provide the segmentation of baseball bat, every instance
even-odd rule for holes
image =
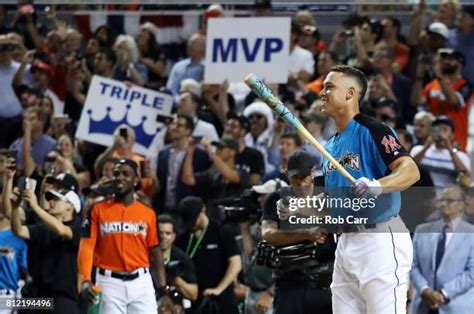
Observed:
[[[261,99],[274,111],[308,141],[313,146],[352,184],[356,181],[353,176],[330,155],[325,149],[311,134],[303,125],[299,119],[283,104],[279,98],[275,96],[271,90],[263,83],[263,81],[253,74],[249,74],[245,80],[246,85],[250,87],[255,94]]]

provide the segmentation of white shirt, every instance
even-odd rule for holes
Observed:
[[[446,233],[446,239],[445,248],[446,248],[449,242],[457,228],[461,220],[463,215],[462,214],[452,220],[450,223],[451,223],[452,230],[451,231]]]
[[[195,120],[195,127],[192,135],[195,136],[201,136],[211,141],[218,141],[219,137],[215,128],[214,125],[208,122],[198,119],[197,122]]]
[[[18,116],[22,113],[23,109],[19,100],[12,86],[13,79],[20,65],[18,62],[12,61],[9,66],[5,67],[0,67],[0,93],[1,97],[0,106],[0,117],[5,118],[10,118]],[[29,85],[29,82],[23,78],[23,83]],[[25,73],[30,73],[26,69]]]
[[[297,74],[302,70],[304,70],[312,75],[314,72],[314,68],[315,64],[313,55],[309,50],[302,48],[296,45],[293,50],[290,54],[289,59],[289,71]]]
[[[426,167],[429,171],[438,195],[443,188],[456,184],[456,176],[457,176],[452,158],[448,149],[447,148],[441,149],[436,148],[435,144],[432,144],[427,150],[423,158],[421,159],[420,164]],[[466,153],[459,151],[456,153],[464,165],[470,172],[471,166],[469,158]],[[423,145],[417,145],[412,148],[410,155],[414,156],[417,154],[423,149]]]

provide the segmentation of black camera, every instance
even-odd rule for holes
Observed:
[[[218,207],[222,217],[224,221],[239,223],[248,221],[253,222],[257,220],[261,215],[260,205],[258,199],[260,194],[251,189],[243,190],[241,197],[235,198],[221,199],[214,202],[215,206]]]

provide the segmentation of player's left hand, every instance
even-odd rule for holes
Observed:
[[[354,182],[352,186],[352,190],[354,194],[358,197],[373,197],[375,198],[381,194],[382,194],[383,190],[382,186],[378,180],[371,180],[365,177],[361,177]]]

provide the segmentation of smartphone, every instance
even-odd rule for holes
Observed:
[[[34,179],[30,178],[25,178],[25,189],[32,191],[35,191],[37,183],[38,182]]]
[[[20,191],[22,191],[26,189],[26,183],[27,185],[26,180],[27,178],[23,176],[22,176],[18,178],[17,186]]]
[[[128,133],[126,128],[120,128],[119,133],[119,135],[125,139],[127,142],[128,138]]]
[[[193,140],[195,144],[199,144],[201,141],[203,137],[204,136],[193,136]]]
[[[58,120],[65,123],[70,122],[70,119],[68,114],[54,114],[52,118],[56,120]]]

